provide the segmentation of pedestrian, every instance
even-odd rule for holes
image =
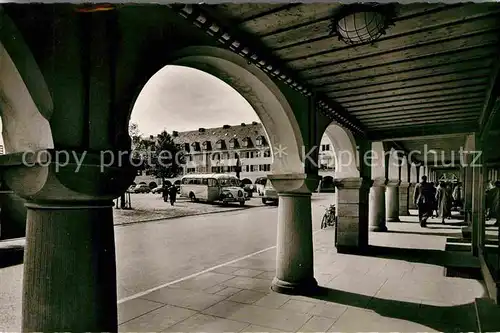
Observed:
[[[441,218],[443,224],[445,223],[445,219],[451,214],[451,196],[450,191],[448,187],[444,181],[441,181],[437,190],[436,196],[436,200],[438,204],[439,211],[439,215]]]
[[[500,212],[500,181],[496,181],[495,183],[495,187],[489,190],[490,197],[491,199],[490,204],[491,202],[490,211],[490,217],[492,217],[496,218],[496,223],[495,221],[494,226],[498,226],[499,224]]]
[[[169,189],[170,203],[173,207],[176,200],[177,192],[177,187],[174,185],[172,185]]]
[[[434,182],[430,182],[430,183],[432,190],[432,206],[431,217],[435,217],[437,218],[439,216],[438,211],[438,206],[436,198],[437,190],[438,190],[436,185]],[[435,215],[434,213],[435,211]]]
[[[462,190],[462,186],[460,182],[458,182],[453,191],[453,195],[454,205],[457,209],[462,209],[463,207]]]
[[[427,182],[427,176],[422,176],[422,181],[416,185],[414,193],[414,202],[418,209],[419,220],[421,227],[426,227],[427,219],[432,215],[432,211],[434,208],[433,186]]]
[[[168,201],[169,189],[167,185],[165,184],[163,184],[162,189],[162,193],[163,201],[166,202]]]

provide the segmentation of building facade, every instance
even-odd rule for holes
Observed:
[[[253,122],[249,124],[230,125],[214,128],[200,128],[196,130],[179,132],[174,130],[171,134],[173,140],[185,154],[185,162],[183,174],[168,181],[173,182],[181,178],[184,174],[195,173],[235,173],[238,160],[241,166],[240,179],[253,183],[260,177],[265,177],[270,172],[273,159],[266,132],[261,123]],[[333,176],[334,168],[334,161],[332,144],[325,134],[319,147],[319,162],[320,168],[319,175],[324,176]],[[142,174],[137,177],[135,182],[158,182],[161,180]],[[151,141],[156,138],[150,137]]]

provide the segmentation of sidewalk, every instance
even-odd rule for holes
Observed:
[[[314,238],[315,276],[322,288],[317,296],[311,297],[281,295],[270,291],[269,286],[274,275],[275,261],[275,248],[270,249],[259,254],[152,292],[119,305],[120,332],[168,331],[173,332],[328,332],[393,331],[405,332],[426,331],[477,331],[473,302],[475,298],[484,296],[485,291],[481,282],[477,280],[445,277],[443,263],[447,258],[444,252],[446,237],[460,235],[460,226],[455,220],[444,226],[437,221],[431,220],[427,229],[420,228],[415,217],[402,217],[402,222],[388,224],[389,233],[370,233],[370,242],[376,254],[372,256],[361,256],[337,254],[333,245],[334,229],[329,229],[317,232]]]

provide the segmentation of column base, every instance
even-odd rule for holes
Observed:
[[[370,231],[375,232],[387,232],[388,230],[388,229],[385,225],[381,225],[379,226],[372,226],[370,227]]]
[[[402,221],[398,218],[400,217],[390,217],[385,220],[388,222],[400,222]]]
[[[318,284],[314,277],[309,280],[298,282],[289,282],[283,281],[275,277],[272,282],[271,286],[271,290],[278,293],[290,295],[307,295],[314,294],[318,288]]]

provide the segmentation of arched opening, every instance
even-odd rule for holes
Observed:
[[[173,208],[165,203],[162,198],[150,195],[163,208],[154,210],[156,217],[164,210],[172,214],[176,211],[184,210],[186,216],[218,211],[238,206],[239,201],[225,205],[217,201],[212,204],[207,198],[199,199],[205,194],[182,192],[186,185],[211,187],[214,183],[213,175],[227,174],[237,176],[235,166],[241,166],[239,177],[246,187],[220,185],[221,181],[212,187],[228,188],[235,199],[240,198],[240,192],[247,192],[249,198],[241,213],[221,214],[184,218],[180,224],[172,221],[171,225],[179,225],[162,244],[182,246],[184,252],[181,256],[189,263],[189,267],[181,263],[177,264],[168,259],[175,250],[163,248],[161,259],[151,257],[148,262],[139,262],[133,267],[129,265],[125,267],[118,262],[118,276],[127,276],[127,280],[119,283],[119,298],[126,297],[138,290],[143,290],[174,279],[171,274],[189,275],[209,265],[220,264],[218,251],[224,250],[224,258],[233,258],[238,254],[247,254],[249,247],[275,243],[276,237],[277,209],[251,210],[255,207],[263,207],[262,198],[250,195],[255,180],[271,174],[303,174],[302,152],[303,142],[301,133],[293,112],[285,97],[273,81],[263,72],[231,52],[211,47],[192,47],[177,53],[145,83],[140,85],[141,92],[136,99],[130,118],[130,124],[137,123],[141,132],[146,131],[138,121],[138,104],[150,112],[155,106],[152,98],[144,98],[147,89],[155,89],[164,95],[168,94],[155,80],[161,79],[172,83],[180,94],[194,88],[194,93],[185,100],[192,102],[198,96],[212,94],[209,102],[204,103],[204,113],[193,114],[188,107],[176,106],[177,110],[171,111],[172,105],[178,105],[170,101],[162,104],[162,113],[152,117],[155,123],[167,132],[174,146],[184,153],[185,167],[182,174],[165,178],[181,188]],[[216,83],[225,85],[248,105],[248,109],[253,115],[254,119],[228,120],[238,107],[232,103],[215,125],[218,106],[212,103],[230,98],[213,92]],[[189,84],[167,74],[172,69],[185,71],[184,80],[192,74],[198,75],[198,83],[202,83],[207,77],[214,82],[203,86]],[[178,118],[185,118],[192,128],[171,125],[175,121],[179,124]],[[138,285],[143,271],[149,271],[147,285]],[[146,132],[145,136],[157,145],[158,133]],[[127,257],[122,253],[130,250],[117,244],[118,257]],[[136,251],[141,251],[146,245],[141,242],[135,245]],[[286,148],[286,154],[274,155],[275,150]],[[142,194],[134,194],[131,199],[138,198]],[[148,117],[146,112],[141,117]]]

